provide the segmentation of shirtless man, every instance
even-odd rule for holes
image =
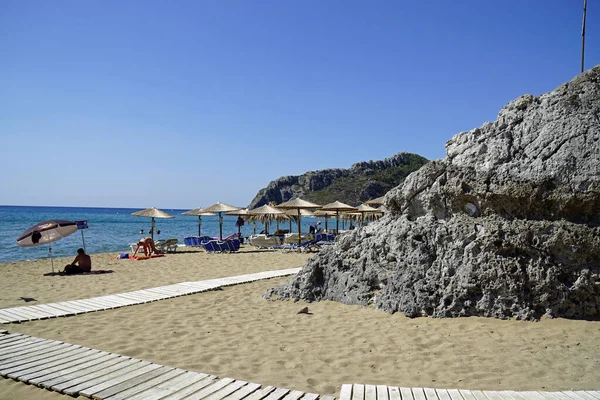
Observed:
[[[91,257],[85,253],[84,248],[79,248],[77,251],[78,255],[77,255],[72,263],[65,266],[64,272],[68,274],[76,274],[86,272],[91,272]]]

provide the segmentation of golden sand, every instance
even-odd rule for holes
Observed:
[[[276,278],[173,299],[70,317],[0,326],[7,330],[86,346],[180,368],[269,385],[337,396],[342,383],[366,383],[398,386],[498,390],[600,390],[600,322],[548,319],[536,323],[471,317],[454,319],[406,318],[399,314],[391,315],[377,310],[328,302],[311,303],[270,302],[261,298],[266,289],[282,283],[288,278]],[[94,269],[113,269],[113,274],[80,276],[43,276],[51,270],[48,260],[0,264],[0,308],[11,307],[85,298],[177,283],[301,266],[310,255],[246,250],[236,254],[207,254],[197,251],[183,252],[145,261],[111,260],[115,255],[93,255]],[[0,377],[0,399],[56,399],[67,397]],[[305,305],[311,314],[296,314]],[[26,303],[20,297],[33,298],[38,301]]]

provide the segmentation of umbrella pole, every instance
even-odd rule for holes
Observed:
[[[339,234],[339,211],[336,210],[336,235]]]
[[[301,244],[301,213],[299,207],[298,210],[298,244]]]
[[[198,216],[198,235],[200,238],[201,234],[201,225],[202,221],[201,220],[201,216]]]
[[[153,241],[154,236],[154,233],[155,221],[154,217],[152,217],[151,230],[151,238],[153,242],[154,240]]]
[[[253,221],[254,228],[253,230],[253,234],[256,235],[256,221],[257,220]]]
[[[223,213],[219,212],[220,229],[220,239],[222,242],[222,225],[223,219],[222,214]]]
[[[328,229],[328,218],[329,217],[325,216],[325,230],[327,233]]]
[[[53,262],[52,249],[50,243],[48,248],[49,250],[49,255],[51,259],[52,271],[53,274],[54,272],[54,266]]]

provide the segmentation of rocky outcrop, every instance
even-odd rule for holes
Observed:
[[[389,312],[401,312],[410,317],[423,316],[443,317],[480,316],[537,320],[543,316],[594,319],[600,316],[600,65],[551,92],[538,97],[526,95],[514,100],[501,110],[496,121],[454,136],[446,145],[447,157],[427,164],[386,195],[386,205],[390,212],[380,220],[340,238],[337,244],[313,257],[296,277],[281,287],[268,291],[266,298],[319,300],[326,299],[351,304],[371,305]]]
[[[416,170],[426,163],[427,159],[412,153],[400,153],[392,157],[377,161],[368,161],[356,163],[348,169],[330,169],[315,171],[310,171],[300,176],[285,176],[269,183],[267,187],[259,191],[248,207],[255,208],[271,202],[280,203],[299,197],[312,201],[325,203],[337,200],[356,205],[367,200],[382,196],[389,190],[403,181],[408,174]],[[336,188],[335,193],[329,193],[328,190],[335,184]]]

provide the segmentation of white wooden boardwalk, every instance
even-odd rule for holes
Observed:
[[[95,399],[121,400],[126,399],[153,400],[163,399],[246,400],[335,400],[327,396],[270,386],[263,387],[259,384],[184,370],[67,343],[39,338],[17,333],[12,334],[0,329],[0,376],[73,396],[79,395]]]
[[[129,292],[86,299],[11,308],[0,309],[0,324],[12,323],[74,315],[140,304],[203,292],[222,287],[272,278],[296,274],[301,268],[294,268],[282,270],[268,271],[257,273],[192,282],[187,282]]]
[[[341,390],[339,400],[600,400],[600,391],[572,391],[554,392],[532,391],[489,391],[469,390],[447,389],[417,388],[397,387],[381,385],[343,384]]]

